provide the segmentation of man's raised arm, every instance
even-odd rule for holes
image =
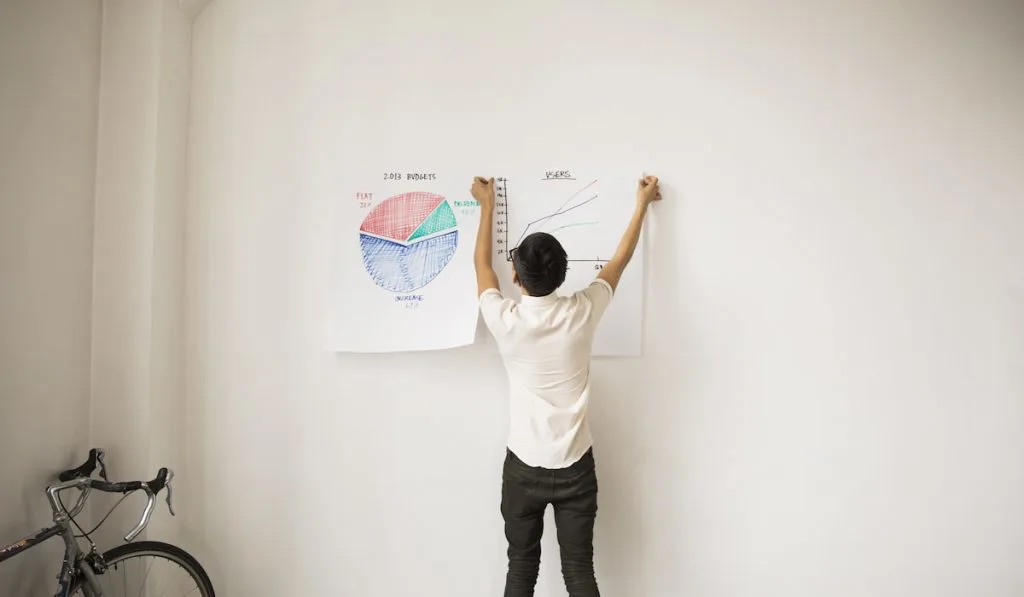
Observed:
[[[639,239],[646,214],[650,203],[662,199],[657,176],[644,176],[638,183],[636,202],[636,208],[613,256],[598,273],[597,277],[606,281],[614,291],[626,267],[632,258]]]
[[[474,254],[474,261],[477,278],[478,296],[487,290],[492,288],[500,290],[498,278],[492,266],[493,249],[493,218],[495,206],[495,197],[494,178],[475,177],[471,189],[472,196],[480,204],[480,219]]]

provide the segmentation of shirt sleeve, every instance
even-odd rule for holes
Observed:
[[[597,277],[588,287],[580,291],[583,299],[590,303],[591,307],[590,314],[591,325],[595,327],[604,314],[612,300],[614,293],[610,284],[606,281]]]
[[[494,288],[489,288],[479,295],[479,306],[482,317],[486,326],[495,338],[500,340],[506,331],[506,327],[504,321],[504,316],[510,309],[513,302],[503,297],[498,289]]]

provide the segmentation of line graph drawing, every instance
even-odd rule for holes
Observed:
[[[456,216],[443,196],[425,192],[409,192],[390,197],[373,208],[367,215],[360,226],[360,242],[363,264],[368,274],[379,287],[394,293],[409,293],[426,286],[440,274],[452,259],[458,246],[458,232]]]
[[[531,227],[537,224],[541,225],[556,216],[576,208],[597,198],[597,194],[589,199],[566,209],[566,206],[582,193],[597,183],[597,178],[574,193],[551,214],[528,223],[516,243],[517,246],[529,232]],[[560,180],[576,180],[573,178],[559,179]],[[554,179],[543,179],[546,180],[556,180]],[[506,206],[507,204],[507,196],[506,198]]]
[[[576,222],[560,226],[555,228],[551,230],[552,233],[559,230],[576,227],[583,226],[587,226],[596,225],[600,223],[596,221],[591,221],[589,222]]]
[[[526,235],[530,232],[532,228],[537,227],[532,231],[539,231],[548,221],[557,216],[561,215],[578,208],[596,199],[599,195],[595,195],[566,209],[563,204],[558,211],[528,223],[516,243],[517,246]]]
[[[548,227],[552,220],[592,203],[600,198],[600,193],[594,190],[600,179],[595,179],[571,193],[553,212],[526,222],[514,244],[509,243],[509,229],[513,227],[509,215],[510,210],[507,178],[501,178],[497,180],[499,250],[503,253],[507,261],[511,261],[511,252],[529,233],[542,231],[550,233],[574,228],[596,226],[600,224],[599,220],[590,219],[579,221],[572,221],[552,227]],[[602,263],[608,260],[599,258],[590,259],[588,254],[570,250],[569,262],[583,262]],[[565,177],[561,178],[544,178],[541,182],[564,181],[575,181],[575,178]],[[581,201],[579,197],[587,197]]]

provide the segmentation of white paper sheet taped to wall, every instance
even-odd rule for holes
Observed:
[[[337,212],[334,243],[336,248],[330,280],[331,293],[328,349],[341,352],[395,352],[446,349],[473,343],[477,319],[476,279],[472,258],[479,221],[479,205],[469,196],[469,176],[438,172],[382,169],[359,176],[347,175]]]
[[[473,254],[479,220],[479,207],[468,191],[474,172],[443,173],[382,169],[359,176],[347,175],[339,207],[334,243],[337,249],[331,274],[329,349],[341,352],[395,352],[448,349],[473,343],[478,312]],[[558,292],[564,295],[586,287],[613,254],[634,209],[636,177],[627,173],[580,169],[546,169],[538,167],[511,170],[496,178],[495,248],[493,261],[504,296],[519,299],[519,289],[514,285],[510,251],[531,232],[548,232],[557,238],[568,253],[569,265],[566,280]],[[639,245],[594,336],[594,356],[638,356],[642,353],[643,251]]]
[[[496,179],[497,203],[495,218],[496,266],[505,296],[518,298],[520,294],[512,282],[513,276],[510,252],[530,233],[547,232],[556,237],[567,252],[569,264],[566,280],[558,292],[564,295],[586,288],[613,255],[634,210],[638,174],[600,169],[535,167],[509,170]],[[643,272],[643,249],[640,243],[619,284],[612,302],[599,325],[591,352],[596,356],[639,356],[642,350]]]

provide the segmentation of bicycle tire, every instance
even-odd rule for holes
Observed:
[[[207,573],[197,559],[183,549],[167,543],[156,541],[140,541],[133,543],[123,544],[109,550],[103,554],[104,563],[109,567],[134,557],[145,556],[154,556],[164,558],[182,567],[195,581],[200,591],[200,597],[215,597],[214,587]],[[86,580],[79,578],[72,588],[69,594],[73,597],[85,594],[83,586]]]

